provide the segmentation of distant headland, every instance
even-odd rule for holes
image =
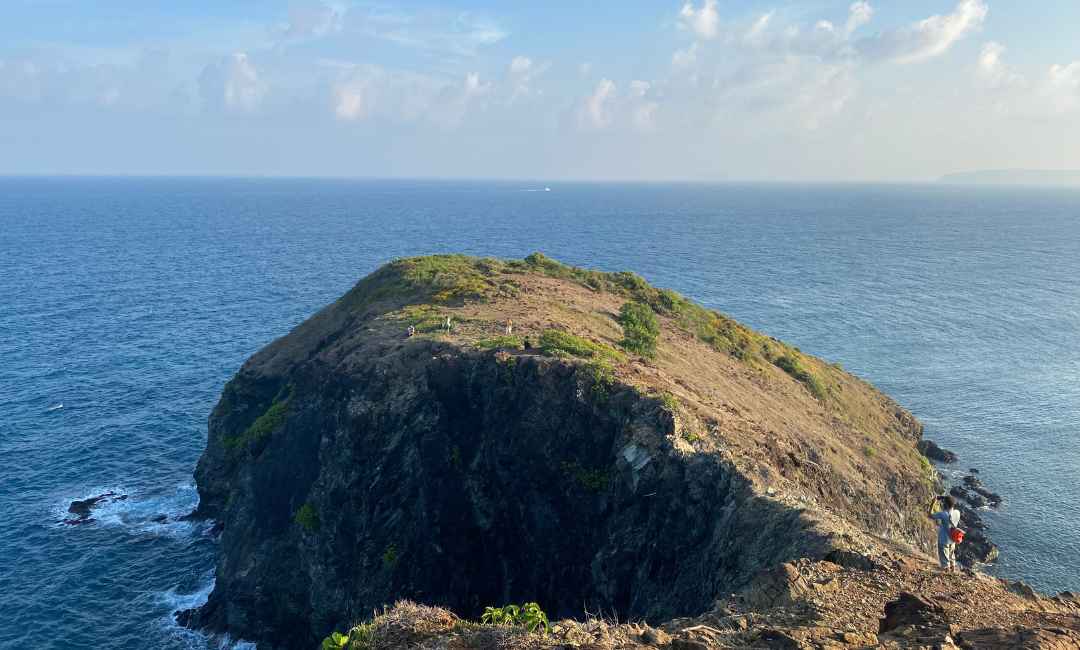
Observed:
[[[1080,187],[1080,170],[1049,170],[1027,169],[1003,169],[1001,170],[980,170],[946,174],[940,178],[939,182],[951,184],[978,185],[1042,186],[1061,186]]]

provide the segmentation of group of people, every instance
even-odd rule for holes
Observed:
[[[447,316],[445,320],[440,327],[440,331],[450,334],[453,331],[454,323],[451,316]],[[511,336],[513,332],[513,319],[507,318],[505,322],[505,327],[504,331],[506,336]],[[407,336],[411,338],[416,335],[417,331],[416,327],[410,324],[407,329]]]

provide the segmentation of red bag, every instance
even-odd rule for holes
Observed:
[[[951,527],[949,533],[949,537],[954,544],[960,544],[963,540],[965,536],[965,532],[961,529],[956,527]]]

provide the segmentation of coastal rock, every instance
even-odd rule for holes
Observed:
[[[955,463],[958,459],[957,455],[953,452],[941,447],[931,440],[923,439],[917,443],[918,451],[931,460],[948,464]]]
[[[80,525],[94,522],[96,520],[92,516],[93,509],[105,503],[113,501],[121,501],[127,499],[127,495],[110,491],[99,495],[80,500],[72,501],[68,509],[68,513],[74,516],[63,519],[63,523],[70,525]]]

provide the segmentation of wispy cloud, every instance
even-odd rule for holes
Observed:
[[[934,15],[913,24],[890,30],[861,40],[858,45],[860,52],[871,58],[884,59],[903,64],[922,62],[942,55],[965,36],[981,27],[988,14],[988,8],[984,0],[961,0],[952,13],[941,15]]]

